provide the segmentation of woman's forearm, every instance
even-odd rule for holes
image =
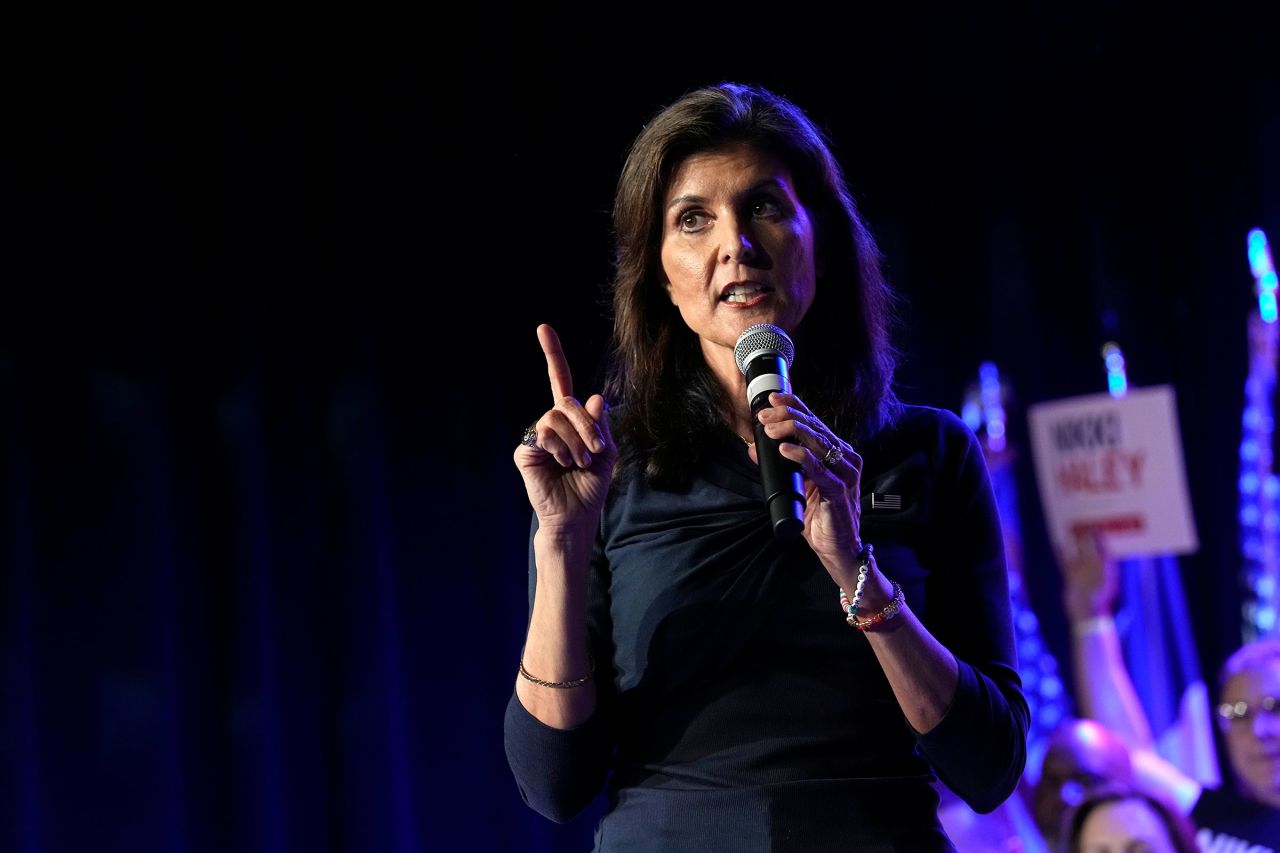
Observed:
[[[586,585],[591,543],[580,541],[580,537],[560,536],[541,529],[534,536],[534,554],[537,576],[528,632],[521,661],[524,671],[516,677],[516,693],[521,703],[536,719],[553,728],[568,729],[581,724],[595,712],[596,694],[586,630]],[[561,685],[572,684],[577,686],[547,686],[537,681]]]
[[[925,733],[934,728],[943,717],[955,698],[959,677],[958,666],[954,657],[922,624],[908,606],[904,606],[896,617],[865,632],[907,721],[917,733]]]

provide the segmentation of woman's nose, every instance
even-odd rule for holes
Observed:
[[[723,245],[724,249],[721,256],[722,263],[748,261],[756,257],[756,249],[754,241],[747,228],[741,226],[734,222],[730,222],[727,226],[727,231]]]

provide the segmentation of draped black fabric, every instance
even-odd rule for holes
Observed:
[[[154,15],[21,9],[4,30],[3,293],[0,309],[0,849],[21,852],[587,850],[594,813],[562,827],[521,804],[502,750],[502,719],[524,633],[528,507],[510,456],[522,429],[550,402],[533,326],[550,321],[562,334],[582,397],[599,388],[609,254],[607,210],[625,147],[652,110],[693,86],[738,76],[796,98],[831,132],[905,304],[903,397],[955,410],[980,360],[994,357],[1012,381],[1011,440],[1026,447],[1019,405],[1103,388],[1097,346],[1114,336],[1124,344],[1134,384],[1176,383],[1202,551],[1184,563],[1206,671],[1237,643],[1235,475],[1249,290],[1243,234],[1258,225],[1280,240],[1280,120],[1273,12],[1120,21],[1107,4],[1074,3],[1041,12],[859,10],[856,24],[751,20],[714,62],[687,42],[690,10],[665,11],[615,27],[593,8],[481,8],[391,16],[215,10]],[[1065,642],[1028,459],[1020,470],[1031,595],[1061,656]],[[704,10],[696,43],[723,23]]]

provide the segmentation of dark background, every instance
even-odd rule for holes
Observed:
[[[550,403],[535,325],[550,321],[562,334],[583,397],[599,388],[609,265],[608,205],[627,144],[652,112],[690,87],[730,79],[763,84],[797,101],[829,132],[903,300],[901,397],[958,411],[981,361],[993,359],[1008,382],[1012,441],[1024,449],[1027,405],[1105,389],[1101,343],[1122,344],[1132,385],[1174,385],[1201,550],[1181,561],[1201,663],[1209,673],[1240,640],[1236,492],[1248,312],[1254,301],[1244,236],[1254,226],[1280,240],[1280,27],[1266,4],[1121,11],[1087,1],[1014,9],[693,6],[476,8],[397,16],[323,15],[17,18],[5,36],[4,303],[0,310],[0,627],[3,637],[0,850],[586,850],[592,815],[556,828],[521,804],[501,752],[501,719],[524,632],[527,505],[510,457],[521,429]],[[1065,655],[1065,636],[1028,453],[1018,461],[1030,590],[1051,647]]]

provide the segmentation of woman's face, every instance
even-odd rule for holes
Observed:
[[[1221,701],[1225,703],[1247,703],[1246,716],[1225,723],[1225,739],[1232,768],[1254,797],[1272,804],[1280,804],[1280,704],[1269,711],[1264,709],[1263,700],[1267,697],[1280,697],[1280,663],[1269,661],[1263,666],[1241,672],[1229,679],[1222,690]]]
[[[687,326],[697,334],[708,357],[723,358],[723,347],[731,352],[741,332],[750,324],[771,323],[793,333],[814,300],[816,284],[815,229],[808,210],[801,203],[788,168],[778,159],[749,145],[695,154],[684,160],[673,175],[664,201],[661,261],[668,293]]]
[[[1106,802],[1092,809],[1082,826],[1073,849],[1085,853],[1178,853],[1161,819],[1145,801],[1134,799]]]

